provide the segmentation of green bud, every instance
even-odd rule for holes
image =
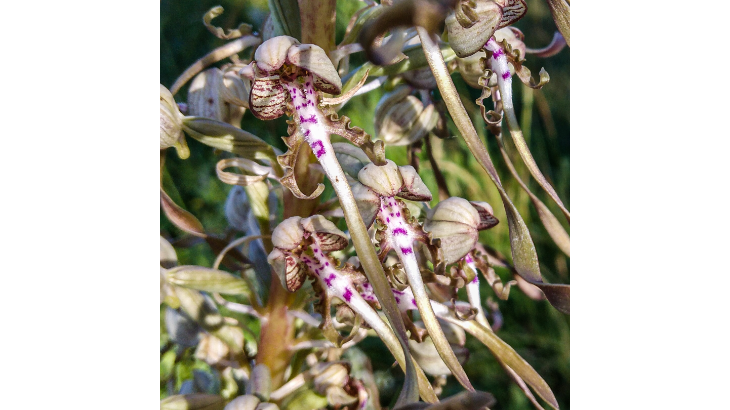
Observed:
[[[182,120],[183,116],[178,107],[171,93],[162,85],[160,85],[160,149],[166,149],[170,147],[175,147],[180,158],[185,159],[189,157],[190,153],[189,149],[186,143],[182,128]]]

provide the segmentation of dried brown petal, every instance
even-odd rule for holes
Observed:
[[[302,227],[306,230],[316,235],[320,243],[322,251],[335,251],[343,249],[348,245],[348,239],[344,232],[340,230],[330,221],[321,215],[314,215],[300,221]]]
[[[397,196],[412,201],[432,201],[432,196],[429,190],[423,182],[421,178],[412,166],[401,166],[399,168],[403,181],[403,186]]]
[[[481,202],[471,201],[470,204],[478,211],[480,220],[477,229],[480,230],[488,229],[497,225],[500,221],[493,215],[494,211],[490,204],[485,202]]]

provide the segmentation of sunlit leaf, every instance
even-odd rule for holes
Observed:
[[[551,389],[538,373],[510,346],[502,340],[491,330],[481,325],[475,321],[462,321],[457,319],[446,317],[447,320],[463,328],[490,349],[491,352],[503,363],[515,371],[528,385],[534,389],[536,393],[554,408],[558,409],[558,403]]]
[[[222,271],[198,266],[187,265],[175,267],[166,272],[167,280],[171,283],[178,286],[204,291],[235,295],[239,294],[250,295],[251,291],[244,280],[229,273]]]

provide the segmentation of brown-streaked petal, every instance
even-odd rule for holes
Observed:
[[[423,182],[421,178],[413,167],[409,165],[410,166],[403,166],[399,167],[400,172],[403,180],[403,186],[397,196],[412,201],[432,201],[432,195],[429,190]]]
[[[257,63],[258,68],[267,72],[271,72],[279,69],[286,61],[289,50],[292,46],[301,44],[297,39],[287,36],[277,36],[262,43],[257,49],[254,55],[254,58]]]
[[[257,75],[262,72],[256,69],[257,74],[255,80],[253,81],[251,91],[249,97],[249,105],[252,112],[257,118],[264,120],[271,120],[284,115],[288,95],[281,83],[279,76],[269,76]]]
[[[314,75],[314,87],[319,90],[327,93],[337,95],[341,93],[342,85],[341,79],[334,66],[324,50],[316,45],[310,44],[292,46],[289,50],[287,56],[287,61],[295,66],[305,69]]]
[[[479,215],[479,224],[477,227],[478,230],[488,229],[497,225],[500,221],[493,215],[494,211],[490,204],[483,202],[471,201],[470,203],[477,211]]]
[[[298,259],[293,256],[286,254],[279,249],[276,248],[268,255],[267,260],[276,273],[283,286],[288,290],[293,292],[299,289],[302,285],[306,278],[302,270]]]
[[[513,24],[520,19],[526,14],[527,10],[527,6],[524,0],[502,0],[500,2],[502,6],[502,17],[499,24],[499,29]]]
[[[335,251],[343,249],[347,246],[349,241],[345,233],[338,229],[336,225],[321,215],[314,215],[300,221],[301,226],[306,230],[316,235],[320,243],[322,251]]]

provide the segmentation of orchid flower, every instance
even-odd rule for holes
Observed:
[[[488,263],[485,257],[477,256],[476,247],[479,235],[479,231],[492,228],[500,222],[494,217],[492,207],[486,202],[469,201],[458,197],[450,197],[436,205],[428,214],[424,223],[424,230],[440,242],[445,264],[459,263],[457,269],[462,272],[467,280],[466,289],[468,299],[470,304],[477,312],[477,321],[488,327],[481,303],[478,274],[481,271],[500,299],[506,299],[511,285],[517,282],[510,281],[505,287]]]
[[[326,337],[333,343],[340,345],[343,341],[333,326],[330,311],[333,297],[343,302],[381,337],[403,369],[405,369],[404,355],[392,330],[380,317],[370,303],[376,304],[377,300],[372,292],[372,287],[363,274],[355,270],[353,266],[348,264],[340,267],[338,261],[329,253],[344,249],[348,243],[347,236],[332,223],[321,215],[315,215],[308,218],[292,217],[285,220],[276,227],[272,234],[272,241],[275,248],[269,255],[268,260],[286,289],[290,291],[297,291],[308,277],[314,279],[314,288],[321,298],[317,306],[323,318],[321,327]],[[422,390],[421,395],[425,397],[430,394]],[[419,384],[419,389],[431,389],[423,386]],[[423,372],[417,367],[417,372]]]
[[[341,79],[326,53],[320,47],[310,44],[302,44],[292,37],[280,36],[267,40],[256,50],[253,62],[241,70],[240,74],[252,82],[249,103],[252,113],[260,119],[271,120],[286,114],[293,118],[289,123],[289,137],[283,138],[290,150],[278,158],[286,173],[281,179],[281,183],[290,189],[299,198],[314,199],[325,189],[321,183],[311,195],[305,195],[299,188],[293,173],[302,141],[307,142],[335,187],[346,183],[330,141],[329,134],[340,135],[364,149],[372,161],[382,162],[384,155],[382,143],[376,144],[370,140],[370,136],[358,127],[351,127],[349,119],[324,108],[323,93],[340,94],[342,87]]]
[[[376,237],[380,247],[379,256],[382,262],[390,250],[394,250],[404,269],[410,287],[415,297],[415,301],[426,328],[444,361],[460,383],[469,390],[473,389],[464,371],[449,344],[434,314],[424,283],[414,247],[417,240],[430,248],[432,255],[438,255],[437,250],[432,247],[430,239],[416,219],[411,217],[408,209],[402,199],[417,201],[430,201],[433,197],[413,167],[409,166],[398,167],[393,161],[387,160],[385,165],[381,166],[371,163],[364,166],[358,173],[359,182],[355,182],[352,189],[365,223],[370,227],[377,218]],[[440,271],[440,262],[434,259],[434,263]]]

